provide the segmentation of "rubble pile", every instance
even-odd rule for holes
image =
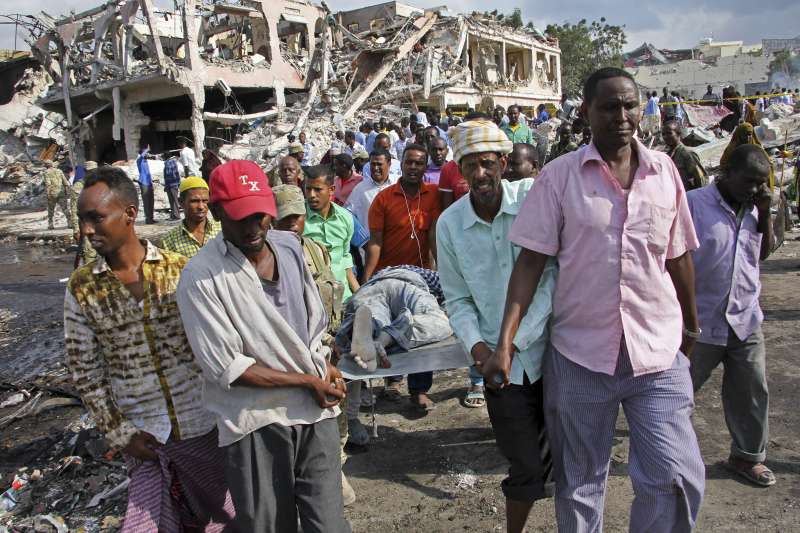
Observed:
[[[11,100],[0,108],[0,204],[11,202],[21,206],[31,206],[43,189],[37,178],[44,169],[42,159],[53,159],[65,142],[64,134],[65,122],[59,113],[47,112],[35,105],[36,100],[46,93],[52,81],[48,74],[42,69],[28,68],[14,87],[15,93]]]
[[[128,478],[121,456],[110,452],[103,436],[95,427],[88,415],[79,415],[63,429],[2,449],[3,462],[0,466],[0,531],[28,532],[117,531],[121,525],[126,506]],[[23,390],[6,392],[0,405],[0,414],[13,409],[18,414],[0,416],[0,427],[14,428],[23,418],[40,416],[44,412],[81,404],[77,398],[49,393]]]
[[[442,16],[437,12],[427,12],[423,15],[393,18],[384,28],[354,34],[334,21],[329,21],[342,37],[341,43],[329,50],[329,59],[310,67],[324,72],[322,79],[327,81],[327,86],[312,86],[307,99],[294,102],[281,113],[253,124],[253,130],[239,136],[234,144],[223,147],[221,154],[226,157],[243,157],[261,162],[269,169],[288,146],[287,134],[305,131],[315,150],[310,160],[317,163],[334,139],[336,131],[355,130],[366,120],[376,120],[381,117],[398,122],[417,107],[417,101],[428,99],[433,93],[454,85],[473,84],[487,94],[496,89],[513,90],[516,85],[526,84],[530,80],[518,78],[514,66],[506,76],[496,70],[496,65],[480,64],[474,78],[467,64],[465,49],[468,31],[479,31],[489,35],[504,35],[510,30],[491,17],[474,16]],[[541,134],[554,140],[560,120],[554,119],[540,127]],[[516,30],[550,45],[554,45],[534,30]],[[544,69],[540,66],[527,76],[544,76]]]

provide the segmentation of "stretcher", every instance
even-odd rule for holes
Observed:
[[[415,348],[409,351],[389,352],[389,358],[392,365],[390,368],[377,368],[374,372],[369,372],[358,365],[348,356],[341,359],[337,367],[345,378],[352,380],[365,380],[372,390],[371,380],[393,376],[413,374],[422,372],[447,370],[470,367],[473,362],[461,343],[454,335],[442,341]],[[375,402],[373,402],[371,411],[372,423],[372,438],[377,438],[377,426],[375,416]]]

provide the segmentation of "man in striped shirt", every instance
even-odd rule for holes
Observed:
[[[79,228],[98,253],[98,259],[76,270],[70,278],[65,296],[64,325],[68,367],[86,408],[112,447],[123,451],[130,477],[127,511],[123,531],[177,531],[189,526],[207,531],[223,531],[233,523],[233,506],[222,468],[223,457],[218,447],[214,419],[201,404],[202,375],[194,360],[177,307],[175,293],[181,272],[188,259],[159,249],[136,235],[134,224],[138,209],[138,197],[132,181],[119,168],[104,166],[87,175],[78,203]]]

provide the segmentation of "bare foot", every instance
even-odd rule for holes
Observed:
[[[373,338],[373,331],[372,314],[369,308],[365,306],[361,306],[356,310],[354,319],[351,346],[351,353],[354,357],[354,361],[362,368],[372,373],[377,367],[377,355],[376,344]]]

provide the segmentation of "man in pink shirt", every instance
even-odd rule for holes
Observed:
[[[693,530],[704,491],[704,466],[690,418],[694,407],[688,357],[699,333],[694,293],[694,272],[690,253],[698,244],[680,177],[669,156],[647,149],[633,137],[641,114],[637,86],[629,73],[613,67],[597,70],[585,83],[582,111],[591,124],[593,143],[548,164],[541,172],[509,234],[510,240],[523,248],[510,279],[503,322],[497,348],[484,370],[487,386],[505,387],[515,350],[513,338],[535,292],[546,261],[553,255],[559,261],[559,275],[554,294],[550,353],[544,358],[544,409],[553,455],[558,530],[573,533],[602,532],[603,506],[611,447],[620,403],[630,428],[629,470],[635,495],[630,516],[631,532],[687,532]]]
[[[363,178],[360,174],[355,172],[353,168],[353,160],[351,156],[343,153],[335,156],[333,161],[335,174],[334,185],[334,200],[338,205],[343,206],[346,204],[350,194],[357,184],[361,182]]]

